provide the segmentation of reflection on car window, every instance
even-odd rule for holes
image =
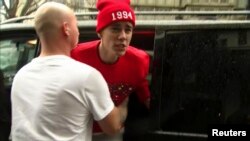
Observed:
[[[209,124],[249,124],[250,78],[250,54],[249,29],[242,30],[238,29],[234,30],[230,29],[226,30],[214,30],[204,30],[176,31],[158,32],[154,54],[154,70],[152,75],[153,81],[153,90],[157,97],[153,99],[156,106],[155,111],[160,111],[155,119],[158,120],[159,128],[164,131],[170,131],[190,133],[199,133],[206,134]]]
[[[26,39],[22,38],[12,38],[14,39],[2,40],[0,42],[0,70],[3,72],[4,76],[4,84],[6,85],[10,85],[12,82],[14,76],[19,69],[33,58],[34,58],[36,40],[35,40],[31,38]]]

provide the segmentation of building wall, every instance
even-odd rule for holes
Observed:
[[[227,11],[228,10],[243,10],[247,8],[248,4],[248,0],[131,0],[131,5],[135,11],[210,11],[217,10],[215,11],[223,10]],[[96,11],[96,4],[97,0],[40,0],[41,1],[56,1],[64,3],[68,5],[78,13],[82,13],[88,11]],[[216,19],[220,18],[225,19],[231,19],[236,17],[221,16],[213,17],[208,17],[202,16],[204,17],[196,16],[190,16],[162,15],[150,15],[146,16],[142,15],[138,15],[136,19],[152,19],[150,20],[159,19],[193,19],[198,19],[202,18],[207,19],[215,18]],[[22,9],[24,7],[24,3],[28,1],[26,0],[20,0],[19,7],[17,11],[16,15],[20,17]],[[236,18],[240,19],[245,18],[241,16]],[[34,1],[38,1],[38,0],[34,0]]]
[[[239,10],[246,9],[247,3],[248,5],[248,0],[131,0],[131,5],[135,11],[188,11],[212,11],[217,10],[215,11],[226,10],[224,11],[233,10]],[[152,20],[157,19],[206,19],[231,19],[236,17],[222,16],[213,17],[209,16],[190,16],[162,15],[150,15],[146,16],[142,15],[137,15],[137,20],[144,19],[148,19]],[[75,4],[75,11],[78,12],[92,11],[96,11],[96,2],[99,0],[67,0],[70,1]],[[240,19],[244,18],[241,15]]]
[[[131,3],[131,5],[136,6],[141,6],[156,7],[179,7],[179,4],[181,0],[132,0]]]
[[[225,11],[242,10],[246,9],[246,8],[248,4],[248,0],[154,0],[156,1],[150,0],[133,0],[131,4],[134,7],[135,11],[145,11],[149,10],[154,11],[202,11]],[[175,15],[169,16],[154,16],[151,15],[147,16],[137,16],[137,19],[225,19],[229,20],[230,19],[244,19],[247,17],[245,16],[220,16],[222,15],[216,16],[179,16]]]

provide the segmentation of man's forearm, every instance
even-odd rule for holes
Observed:
[[[116,107],[119,109],[120,117],[120,122],[123,124],[125,121],[127,117],[128,109],[127,110],[128,101],[128,97],[118,106]]]

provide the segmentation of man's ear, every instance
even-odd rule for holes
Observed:
[[[62,30],[64,35],[69,36],[70,34],[69,30],[70,32],[70,30],[68,22],[64,22],[63,25]]]

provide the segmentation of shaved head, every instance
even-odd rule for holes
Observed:
[[[61,53],[63,52],[68,55],[70,50],[75,47],[78,42],[79,33],[77,24],[77,20],[75,15],[74,13],[70,8],[63,4],[55,2],[46,2],[46,3],[39,7],[37,11],[36,12],[34,20],[35,28],[37,34],[41,42],[42,47],[41,50],[41,54],[43,55],[56,53]]]
[[[69,16],[73,15],[73,11],[71,9],[64,5],[59,3],[53,2],[48,2],[39,7],[37,11],[34,19],[35,21],[35,28],[37,32],[38,36],[44,36],[53,35],[59,31],[61,27],[63,22],[65,21],[69,21],[71,17]]]

